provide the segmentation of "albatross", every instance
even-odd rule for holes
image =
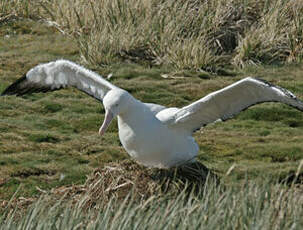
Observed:
[[[265,102],[282,102],[303,112],[303,102],[297,99],[295,95],[285,89],[262,80],[249,77],[236,82],[220,90],[213,92],[202,98],[182,108],[167,108],[161,105],[141,102],[126,91],[112,84],[104,79],[98,74],[70,61],[64,60],[58,60],[36,66],[31,69],[22,77],[5,89],[1,96],[12,95],[18,96],[38,92],[44,92],[57,90],[71,86],[80,90],[102,102],[105,109],[105,118],[99,130],[100,135],[104,134],[113,119],[117,116],[120,141],[128,154],[138,162],[148,167],[167,168],[184,164],[195,162],[199,148],[192,135],[195,131],[208,124],[218,121],[224,121],[233,117],[242,111],[253,105]]]

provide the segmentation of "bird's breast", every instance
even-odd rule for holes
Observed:
[[[134,130],[126,124],[124,123],[120,124],[119,125],[119,137],[121,142],[123,146],[127,151],[133,149],[137,146],[137,134],[135,130]]]
[[[140,122],[139,118],[134,124],[130,122],[126,122],[122,119],[118,117],[119,137],[121,142],[123,146],[126,150],[132,157],[137,158],[148,155],[153,154],[160,151],[161,147],[161,143],[159,143],[159,139],[160,139],[159,135],[161,135],[161,131],[163,128],[159,122],[151,120],[147,123],[143,121],[144,122]]]
[[[146,166],[161,167],[170,167],[184,161],[190,159],[197,154],[197,146],[193,138],[170,129],[164,125],[158,120],[154,121],[149,119],[148,123],[144,122],[140,122],[139,118],[136,123],[128,122],[118,117],[119,137],[123,146],[130,156]]]

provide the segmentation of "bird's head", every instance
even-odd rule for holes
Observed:
[[[128,108],[131,101],[132,97],[127,91],[120,89],[113,89],[108,92],[105,96],[103,100],[103,104],[105,109],[105,117],[102,125],[99,130],[99,135],[103,135],[109,126],[111,122],[116,116],[124,113]]]

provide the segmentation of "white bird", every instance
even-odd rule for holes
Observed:
[[[303,111],[303,102],[298,99],[289,91],[261,80],[249,77],[241,80],[220,90],[214,92],[189,105],[182,108],[168,108],[156,104],[144,103],[136,99],[128,92],[110,83],[97,74],[78,65],[72,62],[64,60],[57,61],[39,65],[31,69],[21,78],[8,87],[1,95],[21,95],[36,92],[41,92],[52,91],[71,86],[76,88],[90,95],[103,103],[105,110],[105,117],[102,125],[99,130],[100,135],[103,135],[109,126],[114,117],[118,118],[119,137],[123,146],[129,155],[138,162],[149,167],[167,168],[195,161],[199,148],[197,144],[192,136],[193,132],[210,123],[220,120],[224,121],[230,118],[249,107],[256,104],[266,102],[281,102]]]

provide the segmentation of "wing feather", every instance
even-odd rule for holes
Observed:
[[[32,93],[54,91],[71,86],[76,88],[95,98],[101,102],[107,92],[114,88],[118,88],[107,81],[97,74],[87,69],[72,62],[64,60],[59,60],[57,61],[39,65],[33,68],[20,78],[4,90],[1,96],[10,95],[15,95],[19,96]]]
[[[253,105],[265,102],[281,102],[303,111],[303,102],[296,98],[292,93],[287,90],[277,86],[275,86],[263,80],[248,77],[222,89],[214,92],[191,104],[182,108],[174,113],[167,121],[167,125],[173,126],[191,132],[193,132],[210,123],[212,123],[220,119],[224,121],[233,117],[242,111]]]

